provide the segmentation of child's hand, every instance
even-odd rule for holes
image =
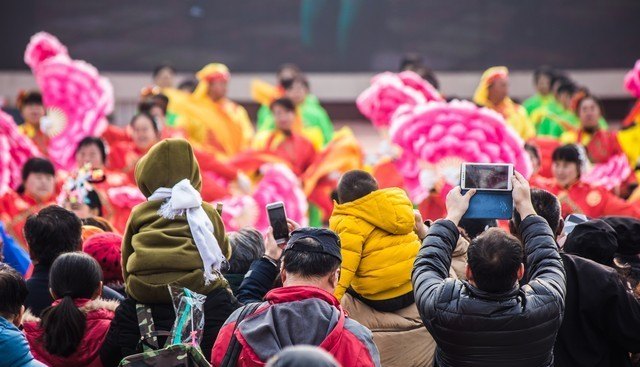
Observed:
[[[423,219],[419,210],[415,209],[414,210],[414,221],[415,219],[414,227],[414,231],[418,236],[421,241],[427,236],[428,228],[424,223]]]

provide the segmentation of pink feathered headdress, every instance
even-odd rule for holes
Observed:
[[[45,32],[41,32],[34,35],[27,46],[24,57],[25,63],[30,66],[43,96],[43,101],[48,110],[47,115],[41,122],[41,129],[51,137],[47,152],[57,168],[68,170],[73,168],[75,164],[73,154],[79,141],[87,136],[99,136],[106,128],[108,123],[105,117],[113,111],[114,100],[112,84],[105,78],[100,76],[95,67],[83,61],[74,60],[70,58],[66,48],[57,38]]]
[[[451,102],[433,102],[416,106],[405,105],[399,108],[393,116],[390,131],[391,140],[402,149],[402,153],[396,164],[405,181],[406,187],[412,200],[417,204],[429,196],[430,190],[443,180],[453,187],[459,184],[460,163],[465,162],[494,163],[512,163],[518,171],[526,177],[530,177],[532,169],[530,160],[524,148],[524,143],[514,130],[507,125],[501,115],[494,111],[484,108],[480,108],[471,102],[455,100]]]
[[[0,109],[0,196],[4,195],[9,189],[16,189],[22,181],[21,172],[23,166],[29,158],[36,156],[40,156],[40,152],[31,140],[19,133],[17,126],[12,117]]]
[[[378,128],[385,128],[389,126],[393,113],[401,106],[406,104],[413,106],[432,101],[442,101],[443,99],[439,92],[430,84],[413,71],[407,71],[399,73],[385,72],[372,77],[371,86],[361,93],[358,97],[356,101],[357,106],[362,114],[371,120],[372,123]]]
[[[623,154],[619,154],[611,157],[608,161],[598,164],[593,165],[586,173],[581,175],[581,180],[595,186],[600,186],[605,187],[608,191],[622,184],[632,173],[627,157]]]

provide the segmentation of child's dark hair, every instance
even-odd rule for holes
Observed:
[[[339,182],[337,190],[338,198],[339,203],[348,203],[363,197],[378,189],[378,183],[372,175],[362,170],[352,170],[344,173]]]
[[[287,98],[280,98],[275,100],[270,104],[270,108],[273,112],[273,110],[275,106],[279,106],[290,112],[295,112],[296,110],[295,105],[291,99]]]
[[[41,326],[44,331],[42,339],[45,348],[49,354],[67,357],[76,351],[84,335],[86,326],[86,316],[74,303],[74,299],[91,299],[99,288],[102,280],[102,271],[97,261],[87,254],[80,252],[74,252],[61,255],[52,263],[49,278],[49,286],[56,299],[61,300],[58,304],[45,309],[42,314]]]
[[[22,182],[19,186],[16,191],[19,194],[23,194],[25,190],[24,184],[28,178],[30,174],[41,173],[48,174],[55,177],[55,169],[52,163],[48,159],[36,157],[32,157],[24,165],[21,172]]]
[[[28,292],[25,280],[23,278],[17,271],[7,264],[0,263],[0,316],[7,318],[15,317],[20,314],[21,307],[26,299]]]

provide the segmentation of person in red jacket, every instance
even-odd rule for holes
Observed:
[[[569,144],[555,149],[552,157],[553,161],[552,169],[554,178],[550,185],[541,187],[557,196],[562,206],[562,216],[565,217],[570,214],[584,214],[589,217],[596,218],[608,215],[619,215],[640,218],[640,206],[624,200],[602,187],[593,186],[580,180],[580,176],[584,160],[586,159],[575,144]]]
[[[104,301],[99,298],[102,292],[102,272],[97,261],[87,254],[79,252],[62,254],[53,262],[50,272],[50,291],[55,300],[51,306],[43,311],[40,319],[30,316],[24,317],[24,330],[32,352],[37,360],[52,366],[79,366],[102,367],[99,352],[108,331],[118,303]]]
[[[371,331],[348,317],[333,294],[339,278],[341,263],[340,240],[335,233],[327,229],[311,228],[302,228],[294,231],[284,250],[280,275],[283,282],[283,287],[273,289],[265,295],[265,300],[252,314],[244,317],[238,325],[237,321],[244,307],[233,313],[221,329],[213,348],[211,360],[213,366],[220,366],[233,340],[237,341],[242,348],[236,365],[240,367],[261,366],[272,357],[288,346],[303,344],[317,346],[329,352],[342,366],[380,366],[379,353],[373,341]],[[271,249],[275,241],[270,230],[266,239],[271,242]],[[266,259],[276,264],[276,259]]]

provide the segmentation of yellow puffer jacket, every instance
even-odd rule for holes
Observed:
[[[413,231],[414,223],[413,207],[405,192],[398,188],[389,188],[376,191],[355,201],[343,204],[336,204],[329,222],[331,230],[337,233],[341,240],[342,265],[341,274],[335,293],[337,298],[341,299],[347,288],[351,287],[364,298],[372,300],[385,300],[403,295],[412,291],[411,276],[412,267],[420,246],[419,239]]]

